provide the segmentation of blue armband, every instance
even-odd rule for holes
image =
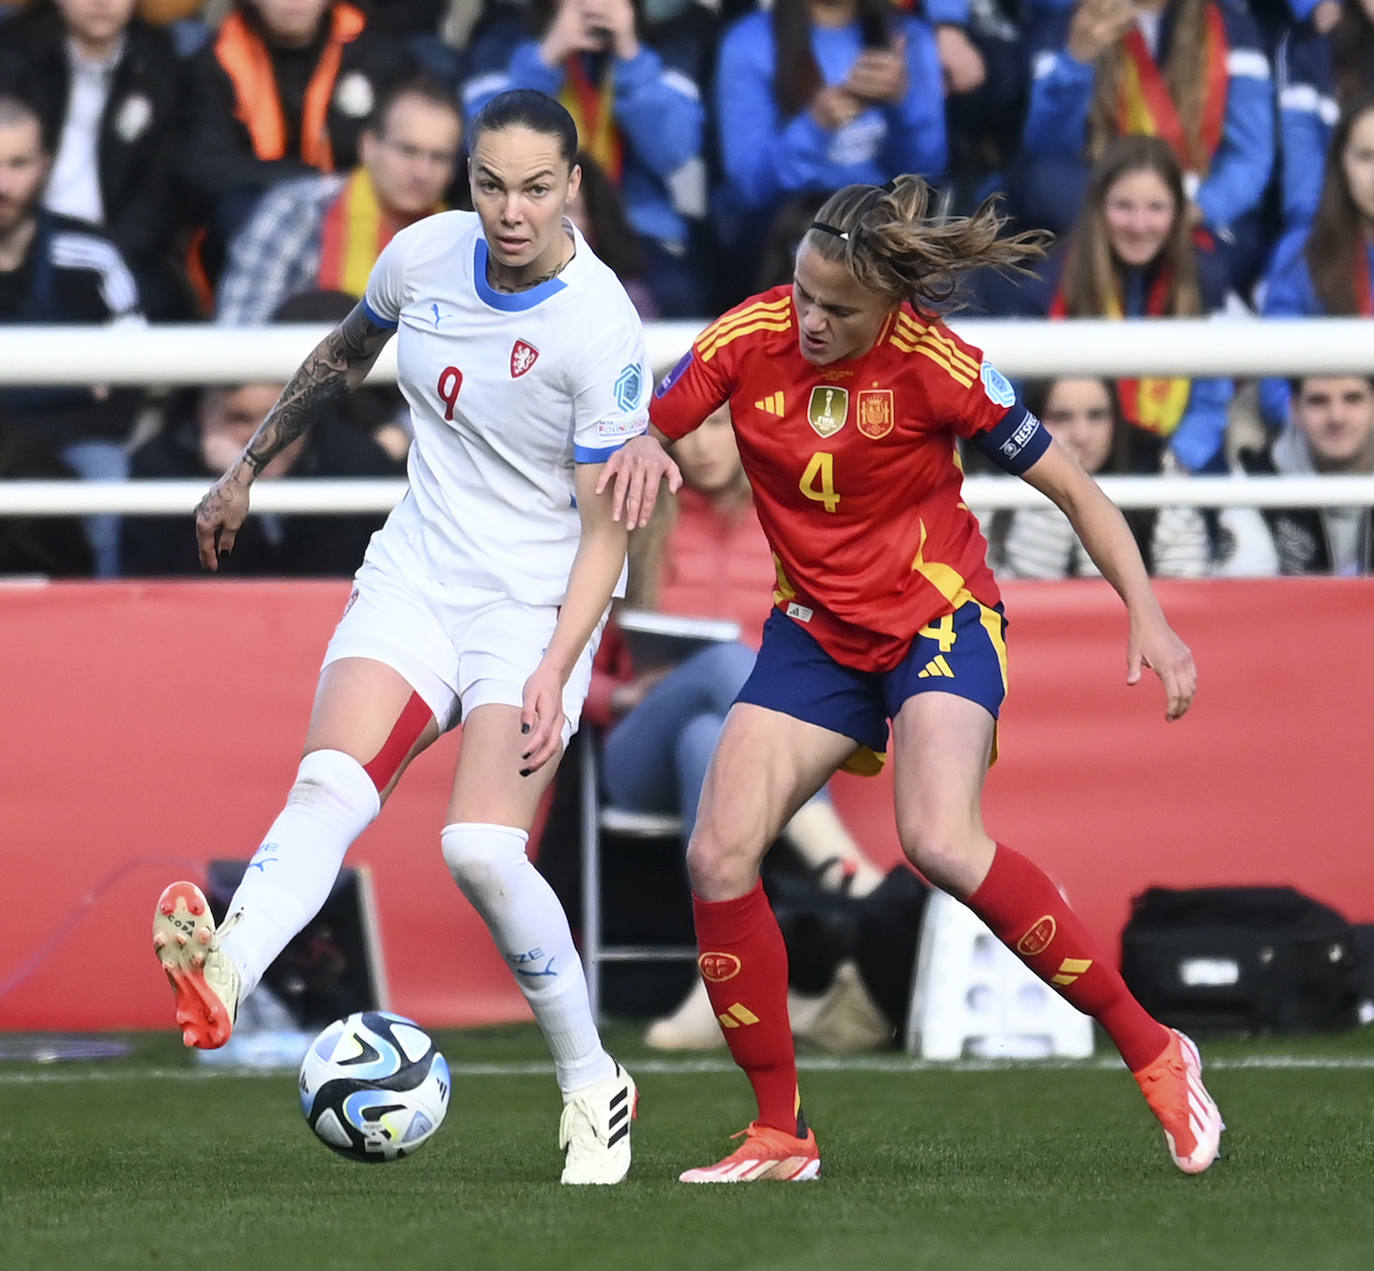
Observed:
[[[999,423],[992,428],[974,435],[970,440],[989,460],[1011,475],[1021,476],[1045,453],[1052,439],[1050,432],[1035,415],[1025,408],[1018,397]]]

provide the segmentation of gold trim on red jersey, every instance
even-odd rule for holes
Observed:
[[[735,339],[758,330],[786,331],[792,328],[791,296],[784,296],[774,301],[760,301],[719,319],[708,327],[699,337],[695,345],[696,352],[704,362],[710,361],[719,350]]]
[[[889,342],[904,353],[917,353],[926,357],[948,372],[952,379],[966,388],[971,387],[979,377],[980,367],[976,362],[935,325],[924,325],[909,314],[900,312]]]

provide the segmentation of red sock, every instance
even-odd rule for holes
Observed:
[[[1117,969],[1095,942],[1046,874],[1028,858],[999,843],[988,875],[966,904],[1039,976],[1078,1009],[1094,1017],[1108,1033],[1130,1070],[1138,1071],[1162,1053],[1169,1040],[1168,1030],[1145,1011],[1128,989]]]
[[[788,964],[783,936],[760,882],[748,894],[736,899],[710,903],[693,894],[695,925],[700,953],[699,963],[707,992],[735,1062],[744,1070],[754,1088],[761,1123],[793,1135],[799,1132],[799,1098],[795,1054],[787,1006]]]

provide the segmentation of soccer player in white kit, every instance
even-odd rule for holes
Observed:
[[[650,378],[640,321],[621,285],[562,214],[579,183],[576,125],[563,106],[536,91],[518,90],[494,98],[472,124],[470,176],[476,213],[440,213],[397,233],[374,266],[363,301],[306,359],[242,454],[200,503],[195,517],[202,564],[214,571],[248,513],[248,489],[256,473],[305,430],[317,409],[360,383],[388,338],[398,333],[399,381],[414,422],[407,494],[372,540],[326,654],[300,767],[284,808],[257,849],[218,929],[202,892],[190,881],[170,884],[154,916],[154,947],[173,987],[185,1044],[212,1049],[229,1039],[239,1002],[326,899],[350,844],[375,817],[409,761],[460,719],[465,732],[441,841],[444,860],[510,965],[551,1049],[565,1103],[559,1131],[564,1183],[617,1183],[629,1169],[636,1084],[601,1045],[566,915],[524,851],[536,809],[579,717],[609,602],[623,590],[627,531],[648,520],[661,478],[678,487],[678,470],[645,435]]]

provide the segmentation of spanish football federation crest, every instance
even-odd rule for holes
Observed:
[[[518,378],[531,369],[539,355],[539,350],[521,338],[513,346],[510,358],[510,373],[512,378]]]
[[[862,434],[873,439],[882,438],[892,431],[895,422],[894,395],[892,389],[868,389],[857,392],[857,427]]]
[[[843,426],[847,418],[849,390],[829,385],[821,385],[812,389],[808,406],[808,417],[811,427],[823,438],[828,438],[838,432]]]

